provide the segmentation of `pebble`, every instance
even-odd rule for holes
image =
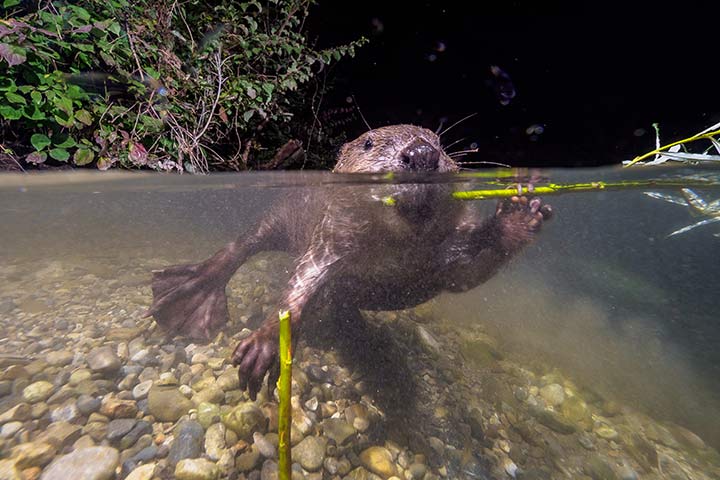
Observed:
[[[115,470],[119,461],[119,452],[114,448],[100,446],[78,449],[70,454],[58,457],[45,469],[40,477],[40,480],[65,480],[69,479],[86,480],[107,480],[114,478]]]
[[[201,425],[197,422],[193,420],[183,422],[176,427],[175,432],[175,438],[170,449],[168,457],[168,465],[175,466],[180,460],[194,458],[201,456],[203,450],[204,436],[204,431]]]
[[[11,422],[4,424],[0,430],[0,438],[9,438],[14,436],[23,427],[23,423],[15,421],[16,422]]]
[[[312,472],[318,470],[322,467],[325,454],[325,441],[320,437],[308,436],[292,448],[292,454],[293,460],[298,462],[305,469]]]
[[[553,407],[561,405],[565,400],[565,395],[564,390],[562,386],[556,383],[545,385],[545,386],[541,388],[539,392],[541,397],[545,400],[546,404]]]
[[[120,439],[129,432],[130,432],[135,425],[138,420],[132,419],[114,419],[108,423],[107,427],[107,431],[106,435],[108,440],[113,443],[119,443]]]
[[[183,459],[177,463],[174,474],[177,480],[216,480],[219,476],[220,472],[216,465],[212,462],[206,459],[200,458],[195,459]]]
[[[277,442],[277,437],[274,443],[267,438],[262,433],[258,432],[254,432],[253,437],[254,445],[257,446],[259,452],[266,458],[277,458],[277,452],[275,446]],[[276,434],[268,434],[268,436],[274,435]]]
[[[197,408],[197,419],[199,423],[204,427],[202,428],[208,429],[211,425],[220,421],[221,415],[221,411],[219,405],[211,403],[200,403]]]
[[[33,442],[31,443],[24,443],[13,447],[11,454],[11,458],[15,461],[18,468],[23,469],[34,467],[43,467],[52,461],[56,453],[56,448],[51,444],[44,442]]]
[[[590,476],[594,480],[617,480],[618,478],[616,474],[610,466],[604,459],[597,455],[594,455],[588,459],[584,469],[585,473]]]
[[[80,413],[84,415],[89,415],[99,410],[101,405],[101,399],[87,395],[82,395],[76,400],[76,405]]]
[[[148,380],[141,382],[134,387],[132,391],[133,398],[136,400],[140,400],[146,398],[147,398],[149,392],[153,384],[153,380]]]
[[[344,420],[339,418],[330,418],[324,420],[321,425],[325,436],[334,440],[337,445],[342,445],[344,444],[355,435],[355,428]]]
[[[115,373],[122,366],[120,360],[111,346],[107,345],[106,346],[96,347],[89,352],[86,358],[88,365],[93,372],[107,373],[108,374]]]
[[[192,408],[194,407],[193,403],[189,400],[174,386],[167,386],[155,385],[149,390],[148,397],[148,410],[157,420],[165,422],[174,422],[178,420]]]
[[[252,434],[256,431],[264,432],[266,421],[265,417],[260,409],[252,402],[246,402],[238,405],[229,412],[222,420],[226,427],[236,433],[239,438],[248,442],[252,440]]]
[[[206,453],[211,460],[215,461],[219,460],[227,448],[225,437],[226,435],[226,428],[221,422],[210,425],[205,434],[204,444]]]
[[[60,422],[58,421],[72,422],[80,416],[80,412],[75,403],[73,402],[51,410],[50,414],[50,418],[52,422]]]
[[[5,480],[24,480],[19,469],[16,466],[14,460],[0,460],[0,479]]]
[[[45,359],[49,365],[56,366],[64,366],[69,364],[73,361],[74,357],[74,353],[67,351],[62,350],[58,351],[52,351],[45,355]]]
[[[152,480],[156,469],[156,464],[152,463],[153,464],[142,465],[134,469],[124,480]]]
[[[397,473],[391,454],[386,448],[378,446],[372,446],[362,451],[359,457],[363,466],[371,472],[376,474],[385,479],[398,474]]]
[[[49,397],[54,389],[54,386],[50,382],[44,381],[39,381],[31,384],[24,388],[22,394],[23,400],[32,404],[44,401]]]

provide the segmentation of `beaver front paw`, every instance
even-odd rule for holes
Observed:
[[[498,203],[495,215],[496,220],[500,222],[500,240],[503,250],[509,252],[516,251],[529,243],[540,229],[543,222],[552,216],[552,206],[542,203],[541,199],[537,197],[529,198],[525,196],[514,196]]]
[[[272,329],[261,328],[239,343],[232,354],[232,362],[234,366],[238,366],[238,374],[241,391],[247,388],[251,399],[255,400],[267,371],[273,366],[277,359],[278,347],[277,332]]]

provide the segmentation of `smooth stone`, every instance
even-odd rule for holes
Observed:
[[[617,480],[618,478],[616,474],[612,468],[604,459],[597,455],[594,455],[589,459],[584,467],[584,472],[594,480]]]
[[[586,403],[578,397],[569,397],[561,405],[561,414],[570,421],[579,424],[583,429],[588,430],[592,427],[592,417]]]
[[[146,380],[138,384],[133,388],[132,393],[134,399],[139,400],[146,398],[153,384],[153,380]]]
[[[225,372],[218,377],[216,381],[216,385],[224,391],[235,390],[239,389],[239,379],[237,373],[231,369]]]
[[[568,421],[556,412],[535,407],[530,409],[530,411],[536,418],[539,422],[554,431],[564,434],[573,434],[576,430],[576,426]]]
[[[24,480],[23,476],[13,460],[7,460],[3,459],[5,460],[0,460],[0,480]]]
[[[339,418],[329,418],[322,421],[323,434],[334,441],[339,446],[343,444],[356,433],[355,428],[344,420]]]
[[[156,469],[156,463],[151,463],[153,464],[142,465],[134,469],[124,480],[152,480]]]
[[[212,403],[219,404],[223,402],[225,398],[225,392],[221,388],[214,384],[201,390],[195,394],[192,398],[192,402],[197,406],[203,403]]]
[[[133,419],[114,419],[108,423],[107,428],[107,432],[106,436],[109,441],[114,443],[118,443],[121,438],[129,432],[130,432],[137,422],[137,420]]]
[[[342,479],[344,480],[382,480],[382,477],[370,472],[363,467],[359,466],[351,471],[347,476]]]
[[[101,404],[101,399],[87,395],[82,395],[76,400],[76,405],[80,413],[84,415],[89,415],[95,412],[99,411]]]
[[[255,432],[253,435],[254,446],[255,444],[258,448],[259,452],[266,458],[277,458],[277,453],[275,445],[277,442],[277,438],[274,438],[275,442],[273,443],[268,437],[276,437],[276,435],[271,433],[267,437],[262,434],[259,432]]]
[[[0,415],[0,424],[4,424],[8,422],[15,421],[25,421],[31,419],[31,413],[32,409],[30,405],[26,403],[19,403],[12,407],[1,414]]]
[[[364,467],[384,479],[387,479],[392,476],[397,475],[396,469],[392,458],[392,454],[386,448],[378,446],[372,446],[362,451],[359,457]]]
[[[238,455],[235,461],[235,468],[241,472],[248,472],[254,470],[259,464],[262,457],[258,449],[255,445],[251,445],[251,448],[242,453]]]
[[[13,382],[9,380],[0,380],[0,397],[4,397],[11,394],[12,390]]]
[[[134,418],[138,411],[137,403],[133,400],[124,400],[117,397],[113,394],[104,396],[101,402],[100,413],[110,418]]]
[[[14,436],[23,427],[23,423],[15,421],[16,422],[11,422],[4,424],[0,430],[0,438],[10,438]]]
[[[229,429],[236,433],[240,439],[244,440],[249,442],[252,438],[252,434],[256,431],[264,432],[266,427],[266,419],[262,412],[254,402],[246,402],[238,405],[222,418],[222,422]]]
[[[79,385],[82,381],[90,380],[92,376],[92,372],[88,369],[82,368],[83,369],[78,369],[72,372],[69,378],[68,382],[71,386],[75,386]]]
[[[219,476],[220,473],[218,467],[212,462],[206,459],[200,458],[196,459],[184,459],[177,463],[175,470],[175,478],[178,480],[216,480]]]
[[[154,416],[158,421],[165,422],[175,422],[188,412],[190,409],[194,408],[194,404],[184,396],[180,392],[175,386],[163,386],[155,385],[149,390],[148,399],[148,407],[150,414]]]
[[[108,373],[113,373],[120,369],[122,365],[120,360],[111,346],[105,345],[106,346],[97,347],[91,350],[88,354],[86,360],[91,370],[95,372]]]
[[[39,381],[31,384],[24,388],[22,394],[23,400],[31,404],[44,401],[49,398],[54,388],[52,383],[45,381]]]
[[[23,470],[32,467],[43,467],[52,461],[56,453],[56,448],[51,444],[44,442],[33,442],[31,443],[25,443],[15,446],[12,450],[11,457],[16,463],[17,467]]]
[[[618,432],[612,428],[606,425],[600,425],[594,429],[594,433],[600,437],[606,440],[615,440],[619,438]]]
[[[562,386],[556,383],[545,385],[545,386],[541,388],[539,392],[541,397],[545,400],[546,404],[554,407],[562,404],[565,400],[565,395],[564,390]]]
[[[65,422],[55,422],[50,424],[40,436],[35,441],[47,441],[50,443],[55,443],[62,447],[70,445],[76,441],[81,435],[81,426],[76,425]]]
[[[170,449],[168,457],[168,465],[175,466],[181,460],[191,458],[196,458],[201,456],[203,450],[204,436],[204,431],[201,425],[197,422],[193,420],[181,422],[175,430],[175,438]]]
[[[51,410],[50,414],[50,418],[52,422],[60,422],[58,421],[72,422],[80,416],[80,412],[75,403],[70,403]]]
[[[215,404],[211,403],[202,403],[198,405],[197,412],[197,419],[199,423],[204,427],[202,428],[208,429],[211,425],[220,421],[221,415],[221,411],[219,406]]]
[[[120,441],[120,448],[124,450],[134,446],[143,435],[148,435],[152,433],[152,425],[145,421],[141,420],[136,423],[133,427]]]
[[[96,480],[108,480],[115,477],[115,470],[119,461],[119,452],[114,448],[99,446],[76,450],[69,454],[57,458],[45,469],[40,477],[40,480],[65,480],[69,479]]]
[[[70,364],[74,358],[74,354],[72,352],[60,350],[61,351],[52,351],[45,355],[45,359],[49,365],[56,366],[64,366]]]
[[[215,461],[219,460],[227,448],[225,437],[226,433],[226,427],[221,423],[215,423],[210,426],[205,433],[205,439],[204,441],[205,451],[207,455],[211,460]]]

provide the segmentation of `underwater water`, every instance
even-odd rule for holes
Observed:
[[[307,478],[678,478],[693,479],[720,478],[720,318],[718,314],[720,221],[668,236],[685,226],[720,216],[720,170],[700,167],[533,171],[534,185],[639,181],[639,185],[544,195],[554,212],[533,243],[485,283],[464,293],[445,293],[412,309],[396,311],[362,311],[362,328],[321,305],[304,327],[294,352],[293,453],[297,475]],[[294,257],[282,252],[264,252],[247,259],[227,287],[230,321],[212,342],[197,342],[165,332],[143,314],[152,305],[151,272],[174,264],[200,262],[255,225],[277,201],[301,189],[331,192],[341,188],[381,203],[387,193],[413,184],[413,178],[347,177],[320,172],[197,176],[71,173],[0,177],[0,467],[48,479],[89,471],[101,478],[125,478],[129,473],[186,478],[270,478],[276,468],[277,398],[264,387],[254,403],[241,388],[229,359],[235,345],[281,307],[278,300],[294,269]],[[453,190],[499,189],[514,185],[518,178],[486,176],[444,177],[438,188]],[[492,216],[498,199],[466,201],[481,216]]]

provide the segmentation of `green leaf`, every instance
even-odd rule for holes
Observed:
[[[54,105],[60,110],[65,113],[69,116],[71,116],[73,112],[73,107],[71,98],[67,96],[58,96],[53,100]]]
[[[88,126],[92,124],[93,118],[92,119],[92,114],[86,110],[82,109],[77,111],[76,111],[74,115],[76,120],[77,120],[83,124]]]
[[[247,110],[243,115],[243,120],[246,122],[248,122],[252,117],[255,114],[255,110]]]
[[[10,106],[6,105],[0,105],[0,117],[9,120],[16,120],[22,118],[22,109],[16,109]]]
[[[81,7],[73,5],[68,6],[71,8],[77,17],[84,21],[89,21],[91,17],[90,13],[85,9]]]
[[[5,8],[9,8],[15,6],[19,4],[21,0],[5,0],[3,3],[3,7]]]
[[[66,138],[61,142],[60,143],[54,142],[55,147],[60,148],[68,148],[72,147],[76,145],[76,141],[70,136]]]
[[[43,134],[36,134],[31,135],[30,142],[37,151],[40,151],[52,143],[49,137]]]
[[[78,148],[73,156],[73,160],[76,165],[81,166],[86,165],[90,163],[94,160],[94,153],[92,150],[85,148]]]
[[[55,159],[62,162],[66,162],[69,158],[70,157],[69,153],[66,149],[60,148],[54,148],[49,151],[50,156]]]
[[[73,116],[68,116],[65,118],[59,115],[55,114],[53,117],[57,123],[61,126],[70,128],[75,124]]]
[[[42,103],[42,95],[40,91],[35,90],[31,92],[30,93],[30,94],[33,104],[37,105],[41,105]]]
[[[6,92],[5,95],[6,98],[10,103],[26,105],[27,103],[26,99],[22,96],[18,94],[10,92]]]
[[[120,25],[118,22],[114,22],[113,21],[107,29],[107,30],[116,35],[120,35],[121,29]]]
[[[35,104],[31,106],[26,106],[23,113],[23,116],[31,120],[38,121],[46,119],[45,113],[40,110]]]

